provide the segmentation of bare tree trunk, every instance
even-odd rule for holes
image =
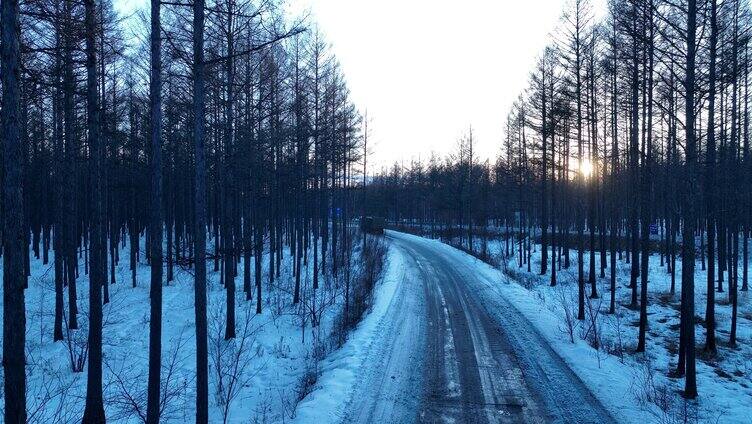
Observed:
[[[90,227],[90,248],[91,266],[89,274],[89,322],[88,337],[89,349],[86,402],[83,419],[83,423],[105,423],[102,383],[102,326],[103,322],[102,301],[102,286],[107,283],[106,243],[104,242],[103,219],[103,183],[102,178],[104,147],[102,141],[99,96],[97,84],[96,32],[96,7],[95,0],[84,0],[85,13],[87,96],[87,114],[88,142],[93,164],[91,168],[92,196]]]
[[[583,140],[582,127],[583,123],[582,108],[581,58],[580,21],[579,2],[577,5],[577,15],[576,13],[577,24],[575,36],[575,80],[576,82],[575,89],[577,112],[577,138],[578,164],[580,171],[577,175],[576,181],[581,183],[585,181],[582,175],[582,170],[584,157],[583,152]],[[585,291],[584,268],[584,231],[583,214],[579,206],[581,199],[578,194],[577,202],[576,221],[577,230],[578,284],[578,311],[577,320],[585,320]]]
[[[589,103],[590,111],[589,111],[591,126],[589,141],[590,145],[590,154],[591,174],[586,185],[588,200],[588,207],[587,216],[589,235],[589,266],[588,277],[591,290],[590,298],[595,299],[599,297],[597,289],[596,264],[596,248],[595,244],[596,222],[596,206],[598,186],[598,176],[595,167],[597,163],[597,98],[595,92],[595,57],[594,46],[589,46],[589,67],[588,90],[590,99]]]
[[[697,153],[695,127],[695,76],[697,8],[696,0],[687,0],[686,71],[684,86],[685,90],[685,130],[686,134],[685,161],[685,171],[682,195],[683,226],[682,231],[682,290],[681,331],[685,342],[686,368],[684,397],[693,399],[697,396],[694,323],[694,289],[695,247],[694,232],[696,224],[695,203],[696,173]]]
[[[551,175],[551,207],[552,211],[551,228],[551,271],[550,286],[555,286],[557,283],[557,266],[556,262],[557,252],[557,244],[556,240],[557,236],[556,219],[556,189],[556,138],[554,132],[554,125],[551,125],[551,166],[552,170]],[[550,89],[552,98],[553,100],[553,94],[554,86],[553,79],[550,83]]]
[[[3,179],[3,338],[4,398],[4,423],[22,424],[26,422],[25,339],[26,326],[24,288],[27,281],[24,268],[24,254],[28,255],[28,248],[25,244],[23,224],[23,200],[21,174],[22,155],[20,111],[21,107],[20,78],[20,33],[18,0],[2,0],[0,26],[2,93]]]
[[[151,275],[150,288],[150,298],[149,365],[147,401],[147,423],[158,423],[160,418],[161,355],[162,307],[163,248],[162,243],[162,150],[161,140],[162,118],[162,100],[161,91],[162,87],[161,70],[161,31],[160,0],[151,0],[151,32],[150,36],[151,52],[150,99],[150,112],[151,126],[150,130],[151,146],[151,179],[150,254]]]
[[[707,232],[707,298],[705,319],[706,323],[706,337],[705,350],[712,353],[716,353],[715,320],[715,286],[714,282],[715,272],[715,198],[715,170],[716,156],[715,133],[716,58],[717,52],[717,5],[716,0],[711,0],[711,11],[710,56],[708,106],[708,118],[705,186],[705,220]]]
[[[76,229],[77,225],[75,209],[75,193],[74,186],[76,181],[75,177],[77,172],[75,165],[77,159],[76,144],[74,137],[75,105],[74,101],[75,83],[73,72],[72,53],[73,49],[72,34],[68,31],[64,31],[63,36],[64,47],[63,60],[63,96],[65,167],[66,165],[65,186],[66,197],[65,202],[66,227],[64,239],[65,261],[68,289],[68,305],[69,311],[68,328],[73,329],[78,329],[77,286],[76,282],[78,266],[77,265],[76,248],[77,234]],[[67,21],[72,20],[72,3],[63,1],[64,16]]]
[[[647,67],[645,71],[647,80],[647,110],[646,141],[641,170],[641,193],[640,197],[641,219],[641,248],[640,297],[640,309],[639,328],[637,352],[644,352],[646,348],[646,335],[648,323],[647,305],[648,301],[648,279],[650,252],[650,234],[652,179],[652,127],[653,80],[653,45],[654,39],[653,16],[653,7],[652,0],[645,5],[647,12],[646,20],[649,27],[649,34],[647,38]]]
[[[55,312],[53,341],[63,341],[64,290],[65,272],[64,263],[65,257],[63,241],[64,237],[63,194],[64,186],[60,185],[55,188],[54,237],[53,241],[55,284]],[[61,59],[62,41],[60,1],[55,3],[56,16],[55,21],[55,34],[58,51],[55,55],[55,64],[53,108],[53,126],[54,160],[55,164],[54,175],[58,182],[64,181],[63,160],[62,119],[60,94],[61,90],[60,85],[61,81],[60,74],[62,66]]]
[[[544,276],[547,272],[548,260],[548,229],[549,221],[548,194],[547,184],[548,174],[548,138],[547,105],[546,68],[546,58],[541,58],[541,115],[542,119],[541,124],[542,152],[541,211],[541,263],[540,274]],[[554,144],[553,139],[550,144]]]
[[[638,45],[640,37],[637,33],[637,23],[638,9],[637,2],[633,2],[631,19],[632,19],[631,53],[630,86],[631,91],[630,106],[630,113],[629,156],[629,175],[632,198],[638,198],[641,194],[637,188],[639,186],[638,165],[639,150],[638,146],[639,116],[639,72]],[[638,209],[639,202],[632,202],[629,213],[630,228],[629,229],[631,252],[631,269],[630,279],[631,295],[630,308],[637,308],[637,279],[639,275],[639,259],[638,242],[639,238]]]
[[[195,303],[197,374],[196,423],[203,424],[208,422],[208,356],[207,323],[206,264],[206,169],[204,133],[205,95],[204,85],[205,81],[204,44],[204,0],[194,0],[193,7],[193,103],[194,125],[193,134],[195,146],[195,210],[194,241],[195,271]]]
[[[234,174],[233,119],[234,111],[233,104],[234,56],[233,17],[233,2],[229,1],[227,5],[227,59],[225,63],[225,71],[226,85],[224,143],[226,162],[222,167],[224,171],[223,192],[224,196],[219,196],[222,203],[222,215],[221,226],[223,250],[222,255],[224,270],[224,280],[226,291],[226,317],[225,340],[236,338],[235,323],[235,258],[233,245],[235,238],[231,222],[233,217],[232,204],[235,192],[234,185]]]
[[[611,135],[612,139],[611,158],[611,176],[610,187],[612,194],[617,193],[618,185],[617,177],[619,169],[618,125],[617,122],[618,88],[617,84],[618,70],[618,43],[617,33],[616,20],[614,17],[612,40],[612,66],[613,66],[611,78]],[[619,225],[619,210],[617,200],[617,195],[612,195],[610,203],[610,214],[611,221],[609,230],[610,264],[610,300],[609,313],[615,314],[616,292],[616,269],[617,249]]]

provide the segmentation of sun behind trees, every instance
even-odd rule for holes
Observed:
[[[717,353],[716,292],[729,291],[731,321],[723,323],[724,349],[734,349],[737,342],[738,292],[749,290],[749,242],[752,223],[752,163],[749,128],[750,32],[752,21],[749,4],[743,0],[670,2],[659,0],[610,1],[607,13],[597,21],[589,1],[569,1],[559,26],[531,73],[529,88],[516,100],[505,121],[505,135],[496,164],[463,161],[463,150],[442,160],[435,156],[427,163],[414,162],[405,168],[397,165],[374,178],[367,195],[370,210],[388,217],[403,228],[438,235],[487,260],[496,261],[488,250],[489,237],[500,236],[502,261],[515,260],[519,268],[549,276],[552,286],[572,264],[572,249],[576,249],[577,319],[586,320],[593,299],[608,295],[608,312],[614,315],[621,306],[638,311],[637,353],[648,350],[649,329],[666,324],[649,321],[648,305],[659,296],[649,286],[658,276],[649,263],[658,255],[670,278],[670,295],[680,289],[679,349],[666,372],[685,378],[684,397],[697,397],[695,331],[704,326],[704,357]],[[704,322],[696,322],[695,283],[701,277],[706,298]],[[631,301],[626,305],[617,304],[617,291],[629,290]],[[541,248],[539,270],[531,266],[532,252]],[[617,261],[628,263],[629,277],[617,273]],[[598,293],[598,280],[607,281],[607,292]],[[696,262],[703,272],[694,272]]]

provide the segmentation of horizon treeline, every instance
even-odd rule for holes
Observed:
[[[608,1],[608,11],[599,19],[588,0],[570,0],[559,24],[531,72],[528,88],[522,92],[504,121],[505,134],[495,163],[474,158],[472,129],[460,140],[455,152],[442,159],[434,155],[428,162],[413,161],[406,167],[397,164],[374,177],[367,190],[367,211],[435,233],[459,237],[468,249],[486,248],[486,238],[493,231],[505,238],[504,253],[508,257],[518,243],[518,266],[530,265],[531,244],[540,243],[541,267],[532,271],[550,275],[550,285],[557,284],[557,268],[570,268],[570,252],[577,255],[578,319],[585,319],[585,296],[599,297],[597,278],[607,279],[610,286],[610,314],[615,311],[617,257],[630,263],[631,308],[640,310],[638,352],[646,350],[649,257],[658,251],[669,268],[672,294],[680,282],[681,300],[678,359],[672,374],[685,377],[684,397],[696,397],[695,290],[708,291],[702,345],[707,355],[715,355],[719,344],[733,348],[736,344],[737,292],[748,290],[750,226],[752,222],[752,158],[750,154],[750,37],[752,14],[745,0],[648,0]],[[715,318],[716,293],[728,291],[733,313],[728,340],[717,341]],[[695,266],[706,270],[707,281],[695,281]]]
[[[110,302],[110,284],[150,285],[151,307],[147,422],[158,422],[160,414],[160,379],[162,285],[171,281],[178,267],[194,274],[197,357],[196,422],[208,421],[207,306],[207,264],[218,272],[227,294],[225,339],[235,338],[236,279],[248,302],[255,301],[257,314],[263,311],[262,259],[267,258],[270,284],[279,277],[283,256],[290,254],[295,282],[291,301],[300,302],[302,268],[313,251],[313,291],[320,279],[349,267],[350,232],[347,224],[354,212],[352,185],[364,153],[360,114],[352,102],[341,68],[318,29],[308,21],[288,18],[282,1],[227,0],[180,2],[150,1],[150,12],[119,17],[110,0],[2,0],[2,105],[4,316],[3,340],[5,416],[6,423],[26,423],[25,328],[24,289],[28,287],[30,256],[54,263],[55,298],[54,325],[50,327],[49,340],[62,341],[88,320],[87,394],[83,422],[105,422],[102,392],[102,305]],[[77,283],[88,275],[88,306],[86,315],[80,314]],[[151,265],[151,281],[137,280],[136,268],[142,259]],[[123,282],[114,271],[119,261],[128,261],[132,274]],[[120,257],[127,244],[130,257]]]

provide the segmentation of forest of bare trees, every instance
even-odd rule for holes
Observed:
[[[266,422],[275,401],[284,422],[316,384],[317,365],[368,312],[388,253],[381,239],[356,232],[356,217],[443,240],[502,269],[505,276],[533,276],[553,290],[572,287],[571,305],[561,290],[562,327],[573,344],[578,321],[591,348],[650,362],[651,349],[670,352],[660,371],[682,386],[686,403],[704,395],[700,364],[720,365],[735,352],[748,352],[750,241],[752,237],[752,163],[750,94],[752,9],[746,0],[609,0],[602,14],[589,0],[567,0],[561,20],[533,64],[527,86],[497,123],[503,134],[494,162],[479,155],[477,133],[471,125],[448,156],[400,163],[369,176],[369,122],[354,104],[343,70],[311,17],[292,16],[283,0],[155,0],[125,17],[110,0],[2,0],[0,8],[0,103],[3,329],[3,422],[104,422],[115,417],[153,423],[164,421],[228,422],[230,405],[270,361],[296,358],[296,369],[262,375],[259,380],[296,381],[291,393],[242,398],[256,410],[241,410],[244,422]],[[599,336],[598,318],[631,316],[631,340],[618,346]],[[253,341],[265,326],[300,337],[303,348],[294,351],[277,332],[271,345]],[[656,302],[671,312],[659,317],[652,312]],[[719,365],[715,372],[730,381],[736,378]],[[269,317],[256,326],[251,317]],[[141,375],[134,363],[148,364]]]
[[[363,157],[360,115],[350,99],[341,69],[318,30],[308,20],[287,18],[282,2],[234,0],[180,2],[151,0],[149,12],[127,17],[116,14],[109,0],[2,0],[2,201],[3,314],[4,423],[23,423],[30,419],[25,386],[25,292],[30,274],[30,256],[46,264],[54,262],[54,324],[44,338],[64,344],[79,331],[89,331],[84,354],[71,362],[75,373],[88,369],[83,423],[104,423],[103,378],[103,309],[113,300],[112,285],[150,286],[148,401],[144,421],[158,423],[164,407],[162,323],[162,289],[182,269],[195,280],[196,422],[208,422],[209,384],[207,285],[207,267],[218,273],[226,294],[224,339],[236,338],[236,290],[261,315],[266,287],[272,286],[285,260],[292,261],[295,281],[290,301],[295,304],[304,301],[301,279],[311,261],[314,293],[322,277],[350,272],[351,217],[355,215],[353,186]],[[150,281],[138,278],[137,269],[142,261],[151,265]],[[115,270],[123,262],[132,272],[126,279]],[[84,316],[78,293],[88,293]],[[310,312],[312,325],[316,326],[316,303]],[[89,288],[77,287],[86,276]]]
[[[738,292],[749,290],[749,245],[752,222],[752,162],[750,143],[750,35],[752,16],[748,2],[741,0],[690,0],[678,2],[658,0],[610,1],[607,12],[599,18],[588,0],[569,1],[560,24],[532,70],[528,88],[519,97],[503,122],[505,135],[495,164],[474,159],[472,129],[461,140],[453,155],[397,165],[374,178],[367,191],[369,213],[384,215],[396,224],[456,240],[479,256],[487,255],[487,238],[502,237],[502,253],[530,271],[549,276],[551,286],[557,285],[557,271],[568,270],[576,253],[577,319],[585,320],[587,299],[608,296],[608,313],[615,313],[617,291],[631,291],[630,309],[640,312],[636,352],[646,351],[646,329],[663,324],[649,322],[650,257],[657,255],[670,276],[670,293],[680,290],[680,325],[676,335],[679,345],[671,375],[684,378],[684,397],[697,397],[696,351],[713,358],[720,349],[734,349],[737,343]],[[727,292],[732,318],[720,337],[715,320],[715,308],[723,292]],[[707,291],[704,319],[699,323],[694,291]],[[617,284],[617,261],[628,263],[631,269],[627,284]],[[540,248],[540,269],[531,269],[531,251]],[[607,281],[608,292],[598,293],[597,279]],[[695,330],[705,336],[695,341]]]

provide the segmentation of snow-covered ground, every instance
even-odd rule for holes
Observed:
[[[331,276],[323,277],[314,299],[311,288],[311,261],[302,278],[303,298],[299,306],[292,306],[292,284],[290,256],[286,249],[281,276],[270,286],[266,270],[268,257],[264,260],[263,297],[263,314],[255,315],[255,287],[253,301],[246,301],[242,286],[242,261],[239,265],[241,276],[237,278],[237,338],[230,342],[224,341],[225,291],[219,282],[219,272],[213,272],[212,262],[208,261],[210,422],[222,422],[227,409],[227,422],[241,423],[288,422],[294,414],[296,403],[305,395],[313,375],[318,373],[317,362],[336,346],[330,335],[342,309],[343,285],[337,286]],[[84,349],[87,335],[88,279],[81,264],[81,276],[78,280],[79,330],[65,332],[66,341],[52,343],[54,304],[53,257],[47,265],[32,257],[29,287],[26,291],[28,408],[30,421],[40,423],[79,422],[83,411],[86,387],[86,367],[80,372],[72,372],[71,363]],[[138,286],[131,287],[127,247],[120,251],[121,262],[116,268],[117,283],[109,286],[111,302],[104,307],[104,383],[105,409],[109,422],[141,422],[139,415],[145,415],[148,355],[149,299],[149,267],[140,261],[137,271]],[[163,344],[163,395],[168,397],[164,422],[193,422],[195,414],[195,333],[192,271],[175,267],[175,280],[164,287]],[[323,310],[320,327],[311,328],[309,310],[315,302],[317,310]],[[68,296],[66,288],[65,302],[67,315]]]
[[[609,293],[608,279],[598,279],[600,299],[588,299],[588,319],[581,322],[571,318],[572,330],[567,324],[567,314],[576,314],[576,251],[572,251],[570,268],[558,270],[559,286],[549,287],[549,276],[539,276],[540,248],[536,247],[529,273],[512,258],[498,269],[438,241],[424,241],[462,265],[456,272],[468,276],[472,291],[501,323],[506,303],[518,310],[620,423],[681,422],[748,423],[752,414],[752,310],[749,292],[739,292],[738,347],[727,346],[730,312],[727,293],[717,294],[716,314],[720,353],[711,359],[701,351],[704,342],[705,272],[697,268],[696,299],[699,399],[687,404],[679,395],[684,380],[669,376],[677,361],[680,278],[677,278],[677,294],[669,294],[670,278],[656,254],[650,260],[648,353],[636,354],[638,312],[630,309],[629,265],[618,260],[617,314],[607,314]],[[354,397],[363,394],[365,362],[377,354],[379,338],[403,306],[397,302],[417,294],[400,285],[413,272],[401,249],[390,249],[385,277],[377,289],[373,307],[339,350],[329,336],[342,308],[342,286],[338,290],[331,279],[323,280],[315,302],[325,310],[321,325],[313,330],[301,308],[311,306],[310,266],[303,279],[305,297],[300,308],[291,306],[291,269],[288,255],[283,264],[282,276],[270,287],[264,262],[264,314],[255,315],[255,302],[245,302],[241,278],[236,279],[238,340],[223,342],[225,292],[209,263],[210,401],[211,422],[222,422],[229,383],[237,375],[228,410],[228,422],[245,423],[280,422],[336,422],[349,415]],[[81,330],[66,333],[66,342],[52,343],[54,296],[52,260],[46,265],[32,257],[32,273],[27,294],[27,366],[29,407],[31,422],[78,422],[85,398],[86,372],[71,372],[71,351],[74,358],[86,339],[87,279],[82,270],[78,285]],[[105,306],[104,347],[106,413],[112,422],[140,422],[138,415],[144,413],[146,388],[149,308],[148,290],[149,268],[142,263],[137,269],[138,287],[131,287],[126,248],[116,270],[117,284],[110,285],[111,303]],[[193,421],[194,411],[195,347],[193,315],[193,279],[190,271],[176,268],[175,280],[164,288],[163,361],[164,393],[168,393],[167,422]],[[501,259],[502,242],[492,240],[488,248],[497,261]],[[593,315],[597,326],[600,349],[593,348]],[[224,400],[219,390],[217,367],[226,371],[223,376]],[[229,372],[237,362],[242,372]]]

